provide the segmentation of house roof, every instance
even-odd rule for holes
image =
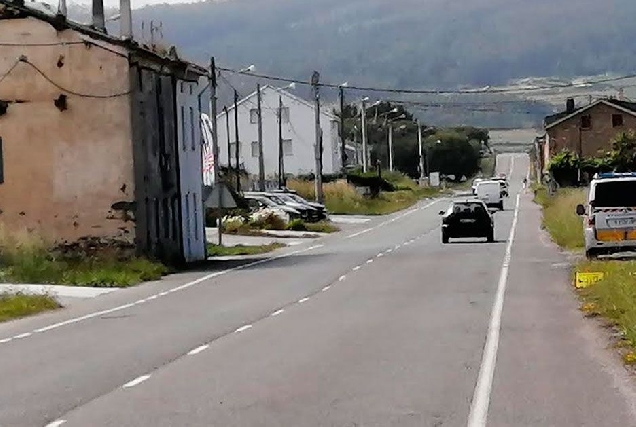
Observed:
[[[58,31],[69,29],[103,42],[122,47],[135,54],[145,59],[166,65],[171,65],[183,69],[185,73],[190,72],[200,76],[208,74],[207,69],[201,66],[179,58],[175,47],[171,46],[166,53],[158,52],[147,45],[141,44],[134,40],[125,40],[98,30],[90,26],[68,20],[64,15],[48,13],[43,10],[25,6],[9,0],[0,0],[0,19],[5,18],[11,19],[29,17],[48,23]]]
[[[261,93],[262,93],[268,90],[272,90],[278,93],[282,96],[304,105],[309,108],[314,109],[314,105],[308,101],[285,90],[280,88],[269,85],[265,85],[261,87]],[[252,102],[255,106],[257,102],[253,99],[257,96],[257,91],[255,91],[250,94],[237,102],[237,107],[247,102]],[[338,118],[327,111],[321,109],[321,114],[327,117],[331,120],[335,120]],[[217,115],[217,119],[224,117],[225,112],[223,111]],[[234,105],[227,108],[228,115],[234,109]]]
[[[577,108],[572,112],[565,111],[544,117],[544,126],[546,130],[555,126],[571,118],[600,104],[603,104],[624,112],[636,116],[636,103],[613,99],[600,99],[586,106]]]

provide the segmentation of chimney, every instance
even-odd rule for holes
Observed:
[[[570,113],[574,112],[575,108],[575,103],[573,98],[568,98],[566,102],[566,113]]]
[[[105,24],[104,9],[103,0],[92,0],[92,24],[95,29],[101,32],[105,32]]]
[[[122,39],[126,40],[130,40],[133,38],[132,29],[132,19],[131,4],[131,0],[120,0],[120,35]]]
[[[618,92],[618,100],[623,101],[624,99],[624,88],[620,88]]]
[[[61,16],[67,17],[67,7],[66,0],[59,0],[58,11],[58,15],[63,15]]]

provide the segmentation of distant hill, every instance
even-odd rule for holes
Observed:
[[[498,85],[529,76],[555,76],[567,78],[579,75],[593,75],[606,72],[630,73],[636,71],[636,56],[633,51],[636,29],[632,19],[636,14],[636,2],[631,0],[409,0],[217,0],[186,4],[148,6],[133,12],[138,37],[141,21],[161,21],[164,39],[189,58],[205,64],[213,54],[219,64],[234,67],[256,64],[258,72],[308,79],[314,69],[319,70],[324,80],[335,83],[347,81],[365,85],[418,88]]]

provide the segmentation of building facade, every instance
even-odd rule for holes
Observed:
[[[9,231],[27,230],[40,236],[53,245],[69,243],[84,239],[134,244],[140,253],[168,261],[192,261],[205,258],[202,199],[201,154],[198,102],[199,82],[206,71],[179,59],[173,51],[166,55],[66,20],[62,15],[51,16],[18,4],[3,2],[0,6],[0,41],[4,44],[0,58],[0,124],[2,176],[0,183],[0,225]]]

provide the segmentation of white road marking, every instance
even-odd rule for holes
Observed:
[[[384,253],[378,253],[376,256],[376,258],[380,258],[380,257],[384,256]]]
[[[478,378],[471,404],[467,427],[486,427],[490,397],[495,370],[504,300],[507,281],[511,258],[511,251],[515,236],[519,210],[520,198],[520,194],[517,194],[516,203],[512,225],[509,236],[499,280],[496,294],[493,306]]]
[[[313,250],[325,246],[322,244],[318,244],[306,248],[268,258],[263,259],[203,276],[197,279],[158,294],[162,296],[189,288],[208,280],[225,274],[231,272],[237,271],[275,260],[288,257]],[[55,329],[98,317],[127,309],[146,301],[145,298],[136,302],[123,305],[77,317],[36,329],[24,336],[25,337],[35,333],[43,333]],[[0,344],[9,342],[10,340],[1,339]]]
[[[402,245],[400,244],[398,244],[394,246],[394,250],[395,250],[399,249]]]
[[[322,292],[324,292],[330,289],[331,286],[329,284],[327,287],[326,285],[323,289],[322,287]]]
[[[13,339],[20,339],[28,337],[32,335],[31,331],[26,333],[24,333],[14,336]]]
[[[344,276],[343,274],[342,276],[340,276],[338,280],[340,281],[344,281],[346,278],[345,274]]]
[[[306,297],[301,299],[297,302],[299,303],[303,303],[309,300],[309,299],[310,298]]]
[[[242,326],[234,331],[236,332],[234,333],[239,333],[249,329],[253,327],[252,326],[251,324],[247,324],[247,325]]]
[[[387,254],[392,252],[394,250],[391,248],[389,249],[388,249],[385,251]]]
[[[0,340],[0,344],[9,342],[13,340],[13,338],[7,338]]]
[[[50,423],[45,426],[47,427],[58,427],[67,422],[65,421],[67,420],[57,420],[55,421]]]
[[[278,315],[283,313],[284,311],[284,309],[280,309],[274,312],[269,316],[274,317]]]
[[[347,236],[345,237],[346,239],[353,238],[366,233],[373,230],[375,228],[368,228],[363,230]]]
[[[150,378],[151,374],[146,374],[148,375],[143,375],[123,385],[122,388],[130,388],[138,385]]]
[[[194,349],[187,353],[189,355],[195,355],[207,349],[210,346],[207,344],[203,345],[202,345]]]
[[[357,266],[353,268],[352,271],[356,271],[360,269],[361,267],[362,266]]]
[[[147,298],[148,301],[152,300],[157,299],[159,295],[152,295],[152,296]]]
[[[368,264],[369,264],[373,262],[373,259],[370,259],[365,262]]]

